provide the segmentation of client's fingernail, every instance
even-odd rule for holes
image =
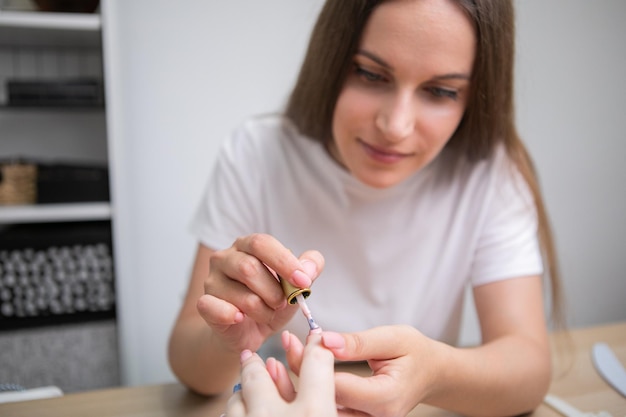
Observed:
[[[290,347],[290,335],[289,331],[286,330],[282,332],[281,337],[282,344],[285,351],[286,352],[288,352]]]
[[[240,356],[240,360],[242,363],[248,359],[252,356],[252,352],[249,350],[247,349],[242,351]]]
[[[233,386],[233,393],[235,393],[241,390],[242,386],[241,387],[241,383],[238,383]]]
[[[345,347],[345,341],[342,335],[338,333],[332,332],[323,332],[321,338],[322,336],[322,342],[325,347],[332,349],[340,349]]]
[[[241,312],[239,311],[235,313],[235,315],[234,319],[235,323],[240,323],[245,319],[245,315]]]
[[[272,380],[277,381],[278,377],[277,364],[276,358],[270,357],[266,360],[266,368]]]

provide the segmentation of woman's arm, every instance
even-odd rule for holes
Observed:
[[[170,336],[169,342],[168,357],[171,369],[181,382],[197,392],[204,394],[214,394],[222,392],[232,385],[238,375],[239,367],[239,353],[231,351],[219,343],[213,336],[212,331],[197,310],[198,301],[204,293],[204,280],[208,276],[210,258],[213,250],[199,244],[197,251],[190,281],[184,301]]]
[[[551,377],[551,366],[549,345],[544,312],[541,277],[535,276],[504,280],[476,287],[474,295],[482,336],[482,344],[476,348],[451,349],[434,390],[425,402],[469,415],[513,415],[531,411],[539,405],[548,389]]]

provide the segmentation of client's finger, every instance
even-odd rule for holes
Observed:
[[[226,411],[225,415],[229,417],[246,417],[246,408],[242,399],[241,392],[237,392],[230,397],[227,403]]]
[[[266,367],[278,390],[282,398],[286,401],[290,402],[294,400],[296,396],[296,392],[288,372],[283,363],[271,357],[266,360]]]
[[[297,375],[299,375],[302,359],[304,352],[304,347],[302,343],[295,335],[288,332],[289,331],[284,331],[281,336],[283,347],[286,353],[286,358],[290,369]]]
[[[241,377],[241,393],[246,410],[258,409],[269,402],[282,401],[275,385],[266,369],[264,362],[256,353],[253,353],[248,350],[244,350],[241,355],[242,364]]]
[[[306,403],[310,403],[317,402],[321,404],[333,404],[335,399],[334,372],[334,357],[332,353],[321,345],[321,335],[314,334],[309,336],[307,340],[307,344],[304,349],[304,354],[300,370],[300,374],[298,400],[302,399]]]

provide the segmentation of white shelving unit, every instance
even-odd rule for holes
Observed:
[[[72,76],[102,76],[101,14],[61,13],[4,10],[0,9],[0,121],[4,127],[3,148],[0,152],[0,159],[15,155],[60,161],[81,159],[101,163],[107,163],[105,114],[103,109],[28,108],[3,106],[6,96],[3,83],[9,78],[42,78]],[[0,224],[72,221],[111,220],[112,209],[109,202],[84,203],[48,204],[21,206],[0,206]]]
[[[93,202],[57,203],[22,205],[0,205],[0,257],[5,271],[7,265],[27,265],[29,280],[21,279],[22,294],[40,294],[39,305],[50,306],[39,316],[33,315],[32,301],[15,292],[4,292],[12,298],[3,297],[2,314],[14,319],[12,326],[52,326],[45,329],[37,327],[28,332],[12,332],[8,325],[0,331],[0,361],[6,379],[23,381],[24,385],[56,383],[66,392],[115,386],[120,384],[118,360],[117,323],[112,302],[118,299],[111,268],[116,261],[112,255],[112,204],[108,201]],[[31,106],[9,99],[9,81],[63,81],[81,79],[103,83],[102,19],[99,13],[90,14],[2,10],[10,1],[0,0],[0,160],[24,159],[47,165],[86,167],[102,168],[109,166],[106,109],[102,104],[45,106],[40,103]],[[70,272],[59,269],[52,278],[31,271],[32,261],[28,253],[45,254],[46,269],[56,268],[50,257],[71,246],[72,262],[78,266],[95,242],[102,250],[96,259],[100,262],[99,272],[85,272],[79,283]],[[49,288],[73,285],[73,298],[62,300],[51,291],[45,292],[44,278]],[[57,188],[56,179],[43,175],[38,185],[43,188],[44,184]],[[11,346],[37,346],[38,356]],[[85,298],[84,294],[93,294],[98,290],[98,300]],[[65,190],[60,191],[47,201],[56,201]],[[80,308],[90,302],[90,315]],[[91,310],[97,304],[101,310]],[[17,364],[14,368],[3,364]],[[81,186],[71,191],[78,193]],[[61,284],[58,277],[65,277]]]

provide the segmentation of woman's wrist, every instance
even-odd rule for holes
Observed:
[[[428,364],[423,381],[421,402],[427,404],[438,403],[438,400],[445,396],[451,384],[458,376],[456,363],[458,360],[458,349],[447,344],[428,338],[426,343],[427,349],[421,351],[417,351],[414,355],[424,356],[424,351],[429,352],[424,362]]]

